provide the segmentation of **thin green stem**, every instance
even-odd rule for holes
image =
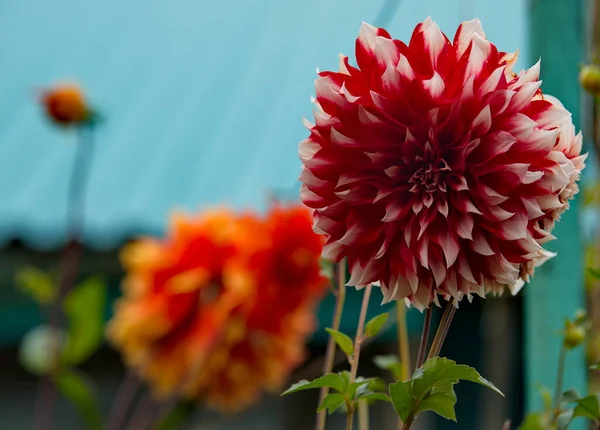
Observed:
[[[336,267],[335,273],[337,288],[333,288],[336,301],[332,325],[332,329],[339,330],[345,301],[346,291],[346,271],[345,260],[342,260]],[[323,368],[323,375],[331,373],[333,369],[336,349],[336,343],[333,337],[329,336]],[[318,430],[324,430],[326,422],[327,415],[325,410],[318,412],[315,429]],[[320,389],[319,406],[329,393],[329,387],[324,387]]]
[[[434,338],[427,358],[430,359],[439,355],[444,342],[448,332],[450,325],[456,312],[456,308],[453,303],[449,301],[445,308],[439,325]]]
[[[369,406],[367,400],[358,400],[358,430],[369,430]]]
[[[560,398],[562,394],[564,377],[565,370],[566,354],[567,350],[565,346],[564,341],[561,345],[557,370],[557,375],[555,392],[554,405],[557,411],[560,405]]]
[[[396,303],[397,325],[399,354],[400,360],[402,364],[402,377],[403,381],[409,380],[411,367],[410,349],[406,313],[406,308],[403,301],[399,299]]]
[[[59,329],[61,317],[61,307],[64,298],[73,287],[76,281],[78,269],[82,254],[82,248],[80,238],[84,220],[85,197],[93,155],[93,147],[92,130],[81,127],[78,130],[78,142],[70,180],[69,189],[67,215],[67,241],[60,261],[58,285],[58,290],[51,306],[48,323],[55,335],[57,344],[60,344]],[[42,376],[36,409],[36,423],[35,428],[39,430],[47,430],[53,427],[54,408],[56,397],[56,390],[53,380],[59,371],[58,364],[60,348],[56,348],[53,367],[50,373]]]
[[[107,423],[105,428],[108,430],[120,430],[126,422],[128,412],[135,399],[136,395],[141,384],[139,378],[130,370],[125,376],[118,390],[115,398],[112,404]]]
[[[354,351],[351,362],[350,377],[350,383],[355,382],[358,371],[358,368],[360,356],[361,346],[364,339],[364,329],[372,287],[371,283],[365,287],[363,297],[354,344]],[[349,408],[347,419],[347,429],[352,430],[354,414],[354,408]]]
[[[424,322],[422,330],[421,338],[416,366],[416,368],[421,367],[424,361],[427,349],[429,336],[432,317],[432,309],[428,307],[425,311]]]

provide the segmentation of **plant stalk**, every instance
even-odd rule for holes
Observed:
[[[363,297],[358,323],[354,346],[354,351],[351,362],[350,377],[350,383],[355,382],[358,370],[361,346],[364,339],[364,329],[372,287],[371,283],[365,287]],[[352,430],[353,426],[354,411],[353,408],[349,408],[347,418],[347,429]]]
[[[557,370],[557,375],[555,392],[554,403],[555,408],[558,410],[560,404],[560,398],[562,394],[563,388],[565,368],[567,347],[566,349],[564,342],[561,345]]]
[[[369,406],[367,400],[358,400],[358,430],[369,430]]]
[[[409,380],[410,376],[411,365],[410,348],[407,323],[406,308],[403,301],[396,301],[397,326],[398,334],[399,357],[402,364],[402,377],[403,381]]]
[[[419,348],[417,361],[415,370],[422,366],[424,361],[427,348],[428,344],[431,322],[432,318],[432,311],[431,307],[425,310],[424,322],[422,330],[421,339]]]
[[[345,260],[342,261],[336,265],[335,276],[335,281],[337,284],[337,288],[334,287],[334,293],[336,301],[332,325],[332,329],[339,331],[345,301],[346,291],[346,269]],[[332,372],[334,364],[334,360],[336,351],[336,343],[333,337],[329,336],[323,368],[322,374],[325,375]],[[315,427],[316,430],[324,430],[327,416],[326,410],[318,412]],[[319,400],[319,406],[329,393],[329,387],[322,387],[320,391]]]
[[[107,421],[106,430],[120,430],[125,424],[129,410],[135,399],[138,390],[140,386],[140,381],[133,372],[130,370],[126,375],[118,390],[115,398],[112,404]]]
[[[80,126],[77,130],[78,136],[77,148],[69,185],[67,216],[67,241],[61,257],[59,268],[58,291],[51,306],[48,323],[56,338],[57,345],[61,344],[59,331],[61,315],[61,306],[64,298],[75,284],[79,265],[83,249],[80,242],[81,233],[84,221],[85,198],[91,165],[93,157],[93,148],[92,129]],[[56,388],[53,381],[59,370],[60,348],[56,348],[55,363],[50,373],[42,376],[36,409],[36,423],[35,428],[39,430],[48,430],[52,428],[56,393]]]
[[[456,312],[456,308],[450,300],[445,307],[442,317],[434,338],[427,358],[430,359],[439,355],[444,342],[446,337],[451,323]]]

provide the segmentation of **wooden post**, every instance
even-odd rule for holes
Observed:
[[[584,297],[582,245],[578,220],[578,209],[579,203],[576,199],[557,225],[554,233],[559,239],[548,245],[548,249],[558,252],[558,256],[548,262],[538,270],[532,284],[525,287],[525,374],[526,408],[528,412],[540,409],[543,403],[536,388],[540,383],[551,388],[555,386],[560,339],[556,332],[562,328],[565,317],[572,317],[576,309],[584,307]],[[531,57],[527,63],[532,63],[542,58],[542,92],[557,96],[572,113],[575,126],[580,127],[580,90],[578,82],[579,65],[584,61],[585,45],[585,25],[583,0],[530,0],[530,23]],[[583,351],[580,349],[568,355],[565,388],[573,387],[584,393],[586,388],[586,371]],[[583,429],[584,421],[573,423],[572,429]]]

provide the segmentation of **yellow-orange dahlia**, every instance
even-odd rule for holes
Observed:
[[[338,72],[322,71],[316,81],[314,124],[307,124],[311,135],[299,145],[299,153],[303,164],[301,197],[305,204],[315,209],[315,229],[326,237],[324,256],[338,261],[346,256],[351,272],[350,284],[359,287],[379,281],[386,300],[404,299],[422,310],[441,296],[457,301],[474,293],[501,292],[506,286],[516,291],[539,264],[552,255],[542,248],[551,238],[554,224],[578,190],[577,181],[584,166],[585,155],[581,155],[582,137],[574,131],[571,115],[556,99],[540,92],[539,63],[526,71],[512,72],[517,55],[499,51],[487,38],[478,20],[462,23],[451,41],[430,18],[416,26],[408,45],[391,37],[384,29],[363,24],[356,42],[356,68],[342,55]]]
[[[168,237],[162,240],[145,239],[129,246],[123,251],[123,261],[127,274],[123,285],[124,297],[118,301],[114,318],[109,325],[109,337],[122,352],[127,363],[137,369],[142,377],[148,380],[159,398],[174,394],[198,399],[221,411],[236,411],[253,402],[263,390],[279,390],[290,372],[303,359],[305,339],[314,329],[314,305],[324,292],[326,281],[320,274],[319,260],[322,244],[320,238],[312,233],[310,213],[304,207],[275,207],[266,219],[249,214],[237,216],[225,210],[206,213],[198,218],[176,217]]]
[[[49,119],[59,125],[64,126],[76,125],[84,123],[90,119],[91,111],[87,104],[84,94],[78,86],[71,84],[65,84],[42,91],[41,102]]]

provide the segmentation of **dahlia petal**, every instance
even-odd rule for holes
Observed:
[[[502,239],[507,240],[527,239],[527,231],[528,217],[520,213],[516,213],[512,217],[498,225],[500,234]]]
[[[521,200],[524,206],[527,211],[528,217],[531,220],[545,215],[536,199],[532,198],[521,197]]]
[[[429,257],[428,253],[430,252],[428,250],[429,240],[426,238],[420,241],[419,240],[418,248],[419,256],[419,260],[421,264],[425,269],[429,268],[428,257]]]
[[[384,222],[395,222],[400,220],[406,216],[412,206],[399,202],[394,199],[388,199],[386,202],[386,213],[384,217],[381,221]]]
[[[490,206],[486,208],[486,213],[484,214],[486,218],[493,221],[498,222],[504,221],[512,217],[516,213],[510,212],[506,210],[499,206]]]
[[[490,130],[492,122],[491,111],[490,106],[486,105],[477,116],[473,121],[472,126],[473,133],[476,135],[482,135],[486,133]]]
[[[514,112],[522,110],[526,105],[530,103],[533,97],[540,87],[541,85],[541,81],[537,81],[524,84],[517,90],[515,95],[512,97],[510,105],[510,111]]]
[[[517,88],[525,84],[535,82],[539,80],[541,64],[541,60],[539,58],[538,61],[530,68],[524,71],[519,75],[516,86]],[[564,107],[559,103],[561,107]]]
[[[316,142],[310,139],[306,139],[299,144],[299,154],[301,159],[304,160],[312,158],[322,147]]]
[[[549,210],[553,210],[557,209],[562,208],[564,204],[560,200],[558,196],[553,194],[548,194],[544,195],[540,195],[535,197],[540,207],[540,209],[544,211]]]
[[[440,74],[435,71],[434,70],[434,74],[431,79],[426,80],[422,81],[424,89],[427,91],[432,98],[436,98],[440,97],[443,93],[445,89],[445,84],[443,79]]]
[[[481,85],[478,90],[478,93],[482,95],[482,96],[487,94],[492,93],[492,95],[496,94],[496,90],[497,90],[500,83],[501,79],[504,75],[505,71],[505,66],[500,66],[495,69],[486,79]]]
[[[410,81],[415,78],[415,73],[406,56],[400,54],[397,66],[396,67],[397,72],[406,80]]]
[[[447,218],[448,217],[449,209],[448,204],[446,199],[443,198],[438,200],[437,207],[438,211],[445,217]]]
[[[457,49],[457,59],[464,54],[472,40],[474,35],[477,34],[484,38],[486,37],[482,27],[481,22],[477,19],[472,19],[474,20],[464,22],[460,24],[457,31],[454,39],[453,44]]]
[[[475,278],[473,274],[470,266],[465,255],[463,253],[459,259],[458,267],[459,273],[463,278],[470,282],[474,284],[477,284],[478,282]]]
[[[521,183],[526,184],[531,184],[537,181],[543,177],[544,176],[544,172],[540,171],[529,171],[527,172],[526,172],[521,181]]]
[[[450,229],[447,228],[433,236],[434,241],[441,247],[446,263],[446,269],[452,266],[456,260],[460,249],[458,240],[455,236]]]
[[[529,107],[531,111],[530,115],[532,120],[536,122],[539,128],[550,128],[558,126],[556,125],[561,125],[571,119],[571,115],[568,111],[545,100],[535,100],[530,103]]]
[[[490,187],[483,184],[479,184],[478,189],[479,192],[478,195],[486,204],[491,205],[497,205],[502,203],[509,199],[508,197],[501,194],[496,191]]]
[[[473,240],[472,233],[473,232],[474,220],[473,216],[469,214],[462,214],[460,217],[456,226],[456,229],[458,236],[464,239]]]
[[[495,254],[495,253],[490,246],[484,235],[480,232],[475,232],[473,238],[472,249],[479,254],[485,256],[490,256]]]
[[[510,285],[509,286],[510,293],[514,296],[516,296],[520,291],[526,282],[521,279],[518,279],[514,284]]]
[[[492,114],[496,116],[504,113],[511,104],[516,94],[515,91],[509,90],[497,90],[491,94],[487,100],[487,103],[490,107]]]

